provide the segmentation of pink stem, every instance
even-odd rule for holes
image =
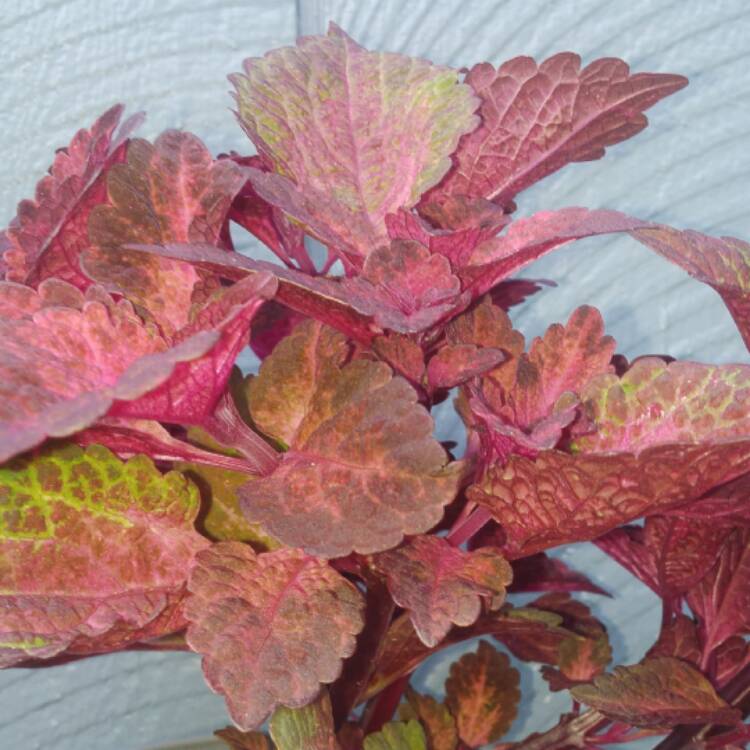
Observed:
[[[447,541],[453,546],[457,547],[470,539],[484,527],[493,518],[486,508],[479,506],[474,509],[469,515],[464,518],[459,518],[456,523],[447,536]]]

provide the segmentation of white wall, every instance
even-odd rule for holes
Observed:
[[[230,116],[225,74],[237,69],[242,59],[291,40],[298,26],[305,33],[321,32],[332,18],[365,45],[423,55],[440,62],[463,65],[484,59],[497,63],[518,53],[544,57],[562,50],[578,51],[588,61],[601,56],[620,56],[638,70],[684,73],[692,85],[650,111],[651,128],[627,143],[611,149],[604,161],[570,166],[522,196],[519,213],[568,205],[616,208],[643,217],[714,233],[750,238],[749,186],[750,86],[750,7],[740,0],[711,3],[694,0],[580,0],[553,3],[540,0],[298,0],[202,1],[33,0],[16,11],[4,0],[0,16],[0,225],[11,219],[17,199],[31,196],[36,181],[50,161],[53,150],[115,100],[150,114],[144,133],[149,136],[168,126],[184,126],[204,138],[212,149],[241,148],[245,139]],[[0,672],[0,746],[65,750],[134,750],[170,740],[205,735],[226,720],[221,701],[204,688],[196,659],[188,655],[115,654],[48,670]],[[523,275],[554,279],[560,286],[545,292],[515,319],[524,332],[533,336],[583,302],[597,304],[625,354],[653,352],[714,361],[747,361],[747,354],[717,296],[631,241],[600,239],[583,242],[539,262]],[[609,623],[618,660],[635,661],[652,641],[658,625],[653,598],[595,551],[577,547],[565,553],[621,598],[595,605]],[[516,731],[525,733],[549,723],[568,705],[561,695],[545,702],[543,685],[526,669],[523,677],[528,703]],[[446,670],[446,659],[419,674],[427,686],[440,686]],[[441,421],[441,435],[454,429],[450,413]]]

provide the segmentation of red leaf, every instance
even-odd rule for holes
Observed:
[[[490,346],[507,352],[506,360],[483,376],[466,390],[472,417],[472,426],[480,429],[486,457],[498,456],[502,462],[513,450],[532,456],[540,449],[554,447],[560,440],[563,429],[574,419],[578,396],[588,382],[597,374],[609,372],[615,343],[611,337],[605,336],[602,318],[597,309],[584,306],[574,311],[566,325],[555,324],[548,329],[543,338],[534,339],[527,354],[523,352],[524,340],[520,333],[514,330],[506,314],[487,300],[450,324],[447,330],[449,340],[462,341]]]
[[[428,248],[433,253],[445,256],[456,269],[465,265],[478,245],[494,236],[510,221],[510,217],[498,206],[482,199],[471,199],[464,196],[450,196],[441,203],[430,203],[423,206],[420,211],[421,216],[402,208],[397,213],[385,215],[385,223],[391,240],[414,240]]]
[[[303,315],[315,318],[342,331],[359,343],[367,345],[373,338],[370,321],[366,318],[375,314],[376,306],[366,299],[361,301],[365,308],[362,312],[352,307],[339,282],[331,278],[310,276],[292,269],[288,269],[263,261],[254,261],[238,253],[228,253],[209,245],[179,245],[171,244],[166,246],[148,245],[130,246],[140,251],[185,261],[212,272],[226,279],[241,280],[250,274],[269,273],[277,278],[279,285],[276,300]]]
[[[738,633],[746,634],[750,629],[750,528],[736,530],[726,543],[713,570],[695,587],[688,594],[688,603],[695,614],[701,619],[704,647],[708,653],[734,635]]]
[[[4,511],[0,517],[0,599],[0,665],[7,666],[32,658],[48,658],[65,651],[82,654],[106,652],[181,629],[185,624],[180,609],[188,566],[194,554],[208,543],[194,531],[193,522],[200,506],[197,490],[176,471],[162,476],[144,455],[123,463],[101,446],[91,446],[84,451],[68,444],[29,458],[17,459],[0,467],[0,495]]]
[[[422,385],[425,372],[424,352],[413,336],[390,332],[372,339],[372,350],[383,360],[392,366],[396,372],[404,377],[413,384]]]
[[[375,556],[375,566],[386,574],[389,589],[396,603],[407,610],[419,637],[427,646],[434,646],[445,637],[452,624],[466,626],[473,624],[481,612],[481,597],[492,598],[493,605],[500,606],[505,595],[505,588],[511,580],[511,568],[497,549],[486,548],[467,553],[451,545],[442,538],[431,536],[416,536],[398,548]]]
[[[561,560],[557,558],[552,558],[543,553],[539,553],[531,556],[515,560],[512,565],[513,573],[513,580],[507,590],[515,592],[527,592],[548,591],[561,592],[584,591],[610,597],[608,592],[595,584],[585,575],[571,568]]]
[[[519,686],[520,680],[519,672],[511,667],[509,658],[498,651],[486,641],[480,641],[476,653],[467,653],[451,665],[450,674],[445,684],[446,702],[456,720],[459,736],[471,749],[496,741],[506,733],[516,716],[521,697]]]
[[[342,281],[342,290],[353,307],[362,312],[371,310],[376,324],[399,333],[410,333],[424,330],[465,307],[471,299],[461,293],[460,282],[451,272],[449,261],[441,255],[432,255],[426,247],[412,240],[395,240],[389,245],[375,249],[367,257],[360,276]]]
[[[242,472],[249,473],[251,468],[244,459],[212,452],[175,438],[158,422],[150,420],[135,420],[116,418],[102,418],[94,425],[74,435],[71,439],[80,446],[96,444],[104,445],[122,458],[129,458],[138,454],[146,454],[156,461],[185,461]]]
[[[291,333],[296,325],[306,319],[305,316],[293,310],[274,300],[270,300],[262,306],[252,322],[250,340],[250,345],[254,353],[261,359],[267,357],[281,340]]]
[[[280,465],[272,474],[247,484],[241,491],[244,513],[281,541],[325,557],[344,556],[355,550],[364,554],[386,550],[398,544],[405,534],[424,533],[441,519],[444,506],[454,498],[460,482],[462,464],[448,464],[444,449],[432,438],[433,422],[426,410],[416,402],[415,391],[384,364],[360,358],[345,364],[349,348],[343,336],[310,320],[298,326],[262,364],[259,376],[250,382],[249,405],[254,422],[263,432],[293,449],[283,455]]]
[[[654,560],[660,595],[668,597],[681,595],[689,591],[698,584],[709,571],[718,557],[727,538],[732,531],[731,527],[706,523],[697,525],[693,520],[674,516],[655,516],[647,518],[644,529],[644,541]]]
[[[734,724],[741,720],[740,712],[730,706],[717,694],[709,681],[697,670],[681,660],[667,657],[648,658],[639,665],[616,667],[614,673],[598,677],[593,684],[575,687],[571,692],[575,699],[588,705],[605,714],[609,718],[642,727],[658,727],[682,724]]]
[[[229,214],[229,218],[250,232],[273,251],[288,267],[293,268],[297,266],[303,271],[312,275],[316,275],[316,269],[307,252],[304,242],[304,233],[300,227],[290,221],[282,211],[261,198],[254,189],[250,180],[247,180],[233,201]],[[261,156],[242,157],[234,153],[225,157],[242,166],[269,171]]]
[[[750,244],[731,237],[715,238],[692,231],[681,231],[664,226],[636,230],[632,233],[634,237],[699,280],[711,286],[719,293],[734,319],[746,345],[750,348]]]
[[[479,347],[472,344],[447,344],[439,349],[437,353],[430,359],[427,369],[427,375],[430,386],[435,389],[444,388],[452,388],[495,368],[505,360],[505,355],[500,349],[489,347]]]
[[[236,542],[221,542],[197,555],[188,585],[190,593],[186,606],[186,616],[190,622],[187,638],[189,646],[203,655],[204,672],[211,689],[225,696],[233,720],[243,731],[258,727],[277,706],[300,707],[310,703],[319,691],[320,685],[333,682],[341,672],[342,659],[353,653],[356,635],[362,628],[362,600],[356,588],[323,562],[294,549],[282,549],[257,556],[249,546]]]
[[[132,141],[128,147],[127,162],[110,170],[107,179],[108,204],[95,207],[89,220],[89,231],[92,248],[84,254],[83,265],[86,273],[112,291],[120,293],[149,312],[168,336],[187,325],[194,302],[203,300],[216,284],[200,277],[192,266],[155,256],[137,255],[124,247],[130,244],[203,243],[216,244],[232,201],[244,182],[242,168],[227,159],[215,161],[199,139],[188,133],[170,130],[159,136],[153,145],[141,139]]]
[[[545,211],[517,220],[510,225],[507,232],[499,237],[488,240],[477,247],[466,265],[457,272],[462,282],[463,289],[470,291],[474,297],[480,296],[491,289],[500,281],[519,271],[535,260],[557,248],[576,240],[591,236],[630,231],[650,225],[642,221],[611,210],[591,210],[575,206],[554,211]]]
[[[87,427],[106,414],[175,422],[199,422],[210,413],[227,380],[234,359],[245,342],[250,320],[263,299],[273,294],[275,283],[269,276],[260,275],[229,288],[198,312],[194,321],[171,340],[163,338],[153,325],[143,323],[126,300],[116,303],[98,287],[90,287],[84,295],[65,283],[50,279],[41,284],[39,292],[23,292],[29,306],[14,317],[0,318],[0,396],[0,461],[35,446],[46,437],[62,437]],[[0,298],[18,299],[18,287],[6,281],[0,284]],[[59,290],[66,285],[69,302],[62,299]]]
[[[697,629],[693,620],[684,614],[678,613],[673,621],[661,629],[658,640],[647,652],[647,658],[664,656],[678,658],[695,666],[699,667],[701,661],[702,651],[699,641]]]
[[[3,258],[6,264],[5,280],[36,286],[46,278],[55,277],[67,281],[83,290],[91,283],[79,268],[79,256],[89,246],[87,223],[93,208],[106,200],[106,185],[104,177],[111,166],[123,160],[126,152],[127,137],[142,119],[138,114],[125,122],[115,137],[115,132],[123,110],[122,105],[115,105],[96,120],[89,130],[79,130],[68,147],[58,151],[48,174],[37,183],[35,199],[19,202],[18,213],[4,234],[7,243],[0,242],[0,250],[4,249]]]
[[[718,444],[671,444],[648,448],[636,456],[626,453],[591,455],[570,455],[557,451],[541,451],[535,461],[519,455],[511,455],[506,465],[490,467],[482,481],[468,489],[468,497],[486,507],[503,527],[508,540],[503,552],[510,558],[523,557],[561,544],[592,539],[630,520],[696,499],[715,487],[750,470],[750,440]]]
[[[568,163],[602,158],[607,147],[632,137],[646,127],[648,121],[642,112],[687,84],[683,76],[646,73],[631,74],[625,62],[612,58],[602,58],[581,69],[580,56],[564,51],[538,64],[530,57],[518,57],[505,62],[496,70],[488,63],[476,64],[464,79],[482,99],[479,115],[483,118],[480,127],[462,138],[454,155],[455,167],[429,196],[458,194],[483,197],[502,205],[508,204],[517,193]]]
[[[658,594],[659,590],[655,560],[644,542],[644,531],[642,526],[624,526],[614,529],[595,539],[594,543],[623,567]]]

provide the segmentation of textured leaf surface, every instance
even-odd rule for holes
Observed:
[[[473,112],[479,104],[470,87],[459,83],[457,71],[393,53],[369,52],[358,45],[333,23],[326,36],[302,37],[296,47],[285,47],[245,62],[244,73],[231,76],[237,92],[238,117],[260,153],[269,159],[281,177],[270,176],[277,184],[286,177],[285,189],[290,196],[283,202],[263,189],[262,180],[252,180],[259,195],[307,225],[306,212],[327,231],[319,239],[355,257],[366,255],[386,238],[384,215],[415,204],[423,192],[437,183],[451,166],[450,156],[461,137],[479,124]],[[308,226],[314,235],[317,226]]]
[[[688,601],[692,609],[702,620],[705,645],[708,652],[737,633],[747,634],[750,630],[750,530],[746,527],[735,531],[734,535],[727,541],[713,570],[688,595]]]
[[[541,451],[535,461],[520,455],[512,455],[505,466],[491,466],[482,481],[467,490],[471,499],[487,507],[504,529],[508,540],[503,550],[509,558],[522,557],[564,543],[593,539],[623,523],[700,497],[714,487],[740,476],[750,468],[750,441],[744,440],[716,445],[669,444],[647,448],[637,456],[627,453],[592,455],[571,455],[558,451]]]
[[[461,296],[460,280],[452,274],[448,260],[441,255],[433,254],[425,247],[417,242],[409,240],[396,240],[388,245],[373,250],[367,258],[360,276],[342,281],[342,286],[352,305],[359,310],[373,309],[375,322],[380,326],[401,333],[409,333],[427,329],[456,310],[466,306],[470,299],[465,295]]]
[[[123,246],[130,244],[202,243],[217,244],[222,226],[234,197],[245,181],[241,168],[229,160],[215,161],[199,139],[188,133],[171,130],[164,133],[152,144],[140,139],[131,142],[128,149],[127,162],[110,170],[107,180],[108,203],[97,207],[89,218],[89,232],[93,248],[84,255],[83,263],[86,273],[112,291],[120,292],[133,302],[147,309],[168,336],[188,324],[194,296],[204,295],[201,278],[192,266],[152,255],[136,254]]]
[[[256,555],[250,547],[236,542],[221,542],[197,555],[188,584],[190,592],[185,612],[190,624],[187,637],[189,646],[202,655],[205,676],[212,689],[225,696],[233,720],[243,730],[255,729],[279,705],[298,708],[312,702],[322,684],[332,682],[340,675],[342,660],[353,653],[356,635],[362,628],[362,601],[357,589],[324,562],[307,556],[299,550],[287,549]]]
[[[613,374],[601,376],[591,381],[581,395],[597,428],[596,432],[576,440],[576,448],[588,452],[601,452],[625,450],[637,453],[650,446],[668,443],[689,443],[726,441],[750,435],[750,365],[706,365],[690,362],[667,362],[655,357],[647,357],[637,361],[620,377]]]
[[[26,307],[0,319],[0,461],[36,445],[46,437],[64,437],[88,426],[109,411],[112,415],[169,421],[198,421],[210,411],[227,379],[235,357],[245,340],[250,320],[263,299],[273,294],[275,282],[268,276],[257,276],[228,289],[199,312],[194,322],[171,340],[165,339],[153,324],[144,323],[127,301],[116,302],[98,286],[90,287],[84,295],[70,285],[51,279],[41,283],[39,291],[24,291]],[[17,301],[21,287],[4,281],[0,285],[0,309],[6,306],[5,300]]]
[[[460,464],[447,465],[446,453],[432,437],[433,419],[416,401],[415,391],[384,364],[359,358],[346,364],[347,344],[344,337],[311,320],[300,325],[268,356],[250,387],[250,411],[260,430],[291,447],[272,474],[249,483],[241,489],[243,511],[250,520],[259,523],[272,535],[288,545],[302,547],[310,553],[330,557],[344,556],[354,550],[363,553],[383,551],[397,545],[405,534],[423,533],[440,521],[444,507],[457,493],[461,468]]]
[[[323,689],[315,701],[301,708],[288,708],[284,706],[277,708],[269,722],[270,733],[277,750],[336,750],[339,746],[336,740],[330,701],[327,691]]]
[[[643,727],[655,727],[679,724],[702,724],[706,723],[733,724],[740,720],[740,713],[719,697],[710,683],[700,672],[681,660],[668,657],[650,658],[638,665],[616,667],[614,673],[598,677],[593,684],[575,687],[572,691],[574,698],[593,707],[612,719]]]
[[[418,635],[427,646],[434,646],[445,637],[452,624],[466,626],[473,624],[481,612],[481,597],[491,597],[499,606],[512,576],[510,566],[497,549],[485,548],[467,553],[451,545],[443,538],[432,536],[416,536],[398,548],[378,555],[375,560],[376,566],[385,573],[391,593],[396,603],[408,611]]]
[[[413,720],[408,722],[390,722],[384,725],[380,731],[369,735],[364,739],[364,750],[426,750],[427,746],[424,731],[418,722]]]
[[[660,594],[668,596],[683,594],[693,588],[711,569],[732,529],[721,524],[697,523],[692,519],[675,516],[654,516],[646,520],[644,531],[644,540],[653,557]]]
[[[126,137],[140,119],[137,115],[122,125],[119,134],[115,135],[123,110],[122,105],[115,105],[96,120],[90,128],[78,131],[67,148],[58,151],[48,174],[38,182],[34,200],[24,200],[19,204],[17,215],[4,234],[8,244],[2,257],[7,265],[5,280],[36,286],[46,278],[55,277],[69,282],[83,290],[91,283],[79,267],[80,254],[89,246],[87,222],[92,209],[106,200],[105,174],[110,167],[124,158]]]
[[[460,267],[466,263],[477,246],[497,234],[501,228],[510,222],[510,217],[497,204],[478,198],[468,198],[464,196],[449,196],[439,203],[429,203],[421,206],[419,214],[402,208],[397,213],[386,215],[385,222],[390,239],[414,240],[426,247],[433,253],[445,256],[453,267]]]
[[[719,293],[733,317],[746,344],[750,348],[750,243],[731,237],[715,238],[692,231],[682,231],[662,226],[634,231],[634,237],[664,257],[682,268],[698,280],[710,285]]]
[[[162,476],[147,457],[139,456],[123,463],[100,445],[83,449],[69,445],[40,453],[37,457],[13,460],[0,468],[0,664],[5,667],[31,657],[48,658],[68,649],[80,654],[115,650],[135,640],[152,638],[185,626],[178,608],[183,595],[188,566],[194,555],[207,544],[192,526],[200,504],[196,489],[175,471]]]
[[[436,191],[440,194],[460,194],[485,197],[501,205],[507,205],[517,193],[568,163],[602,158],[607,147],[632,137],[646,127],[647,119],[642,113],[663,98],[685,86],[688,80],[678,75],[643,73],[631,74],[625,62],[612,58],[602,58],[581,69],[580,56],[564,51],[538,64],[530,57],[514,57],[496,69],[488,63],[476,64],[464,79],[481,98],[482,126],[462,138],[455,156],[456,165]]]
[[[425,731],[427,746],[427,750],[455,750],[458,740],[456,722],[445,704],[438,701],[430,695],[423,695],[407,687],[406,695],[409,705]]]
[[[580,394],[588,382],[595,376],[609,371],[615,343],[611,337],[604,335],[604,324],[598,309],[582,305],[572,313],[566,325],[556,324],[549,327],[543,336],[533,340],[527,353],[519,353],[500,365],[499,379],[492,371],[487,377],[487,388],[482,390],[483,395],[494,412],[512,425],[529,430],[542,420],[550,416],[557,402],[564,393]],[[514,334],[509,334],[508,342],[497,342],[500,348],[512,351],[516,346]],[[508,325],[504,324],[502,330],[508,331]]]
[[[459,735],[462,741],[473,749],[496,741],[506,733],[516,716],[521,696],[519,687],[520,679],[519,673],[511,667],[509,658],[484,641],[480,641],[477,652],[466,654],[451,665],[450,673],[445,685],[447,704],[456,720]]]

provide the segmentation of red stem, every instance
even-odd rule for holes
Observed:
[[[391,720],[399,704],[411,677],[411,673],[401,677],[392,683],[369,702],[365,709],[362,724],[365,735],[379,731],[385,723]]]
[[[447,537],[447,541],[452,545],[457,547],[470,539],[482,529],[492,518],[489,512],[486,508],[480,506],[475,508],[469,515],[463,518],[459,517]]]

